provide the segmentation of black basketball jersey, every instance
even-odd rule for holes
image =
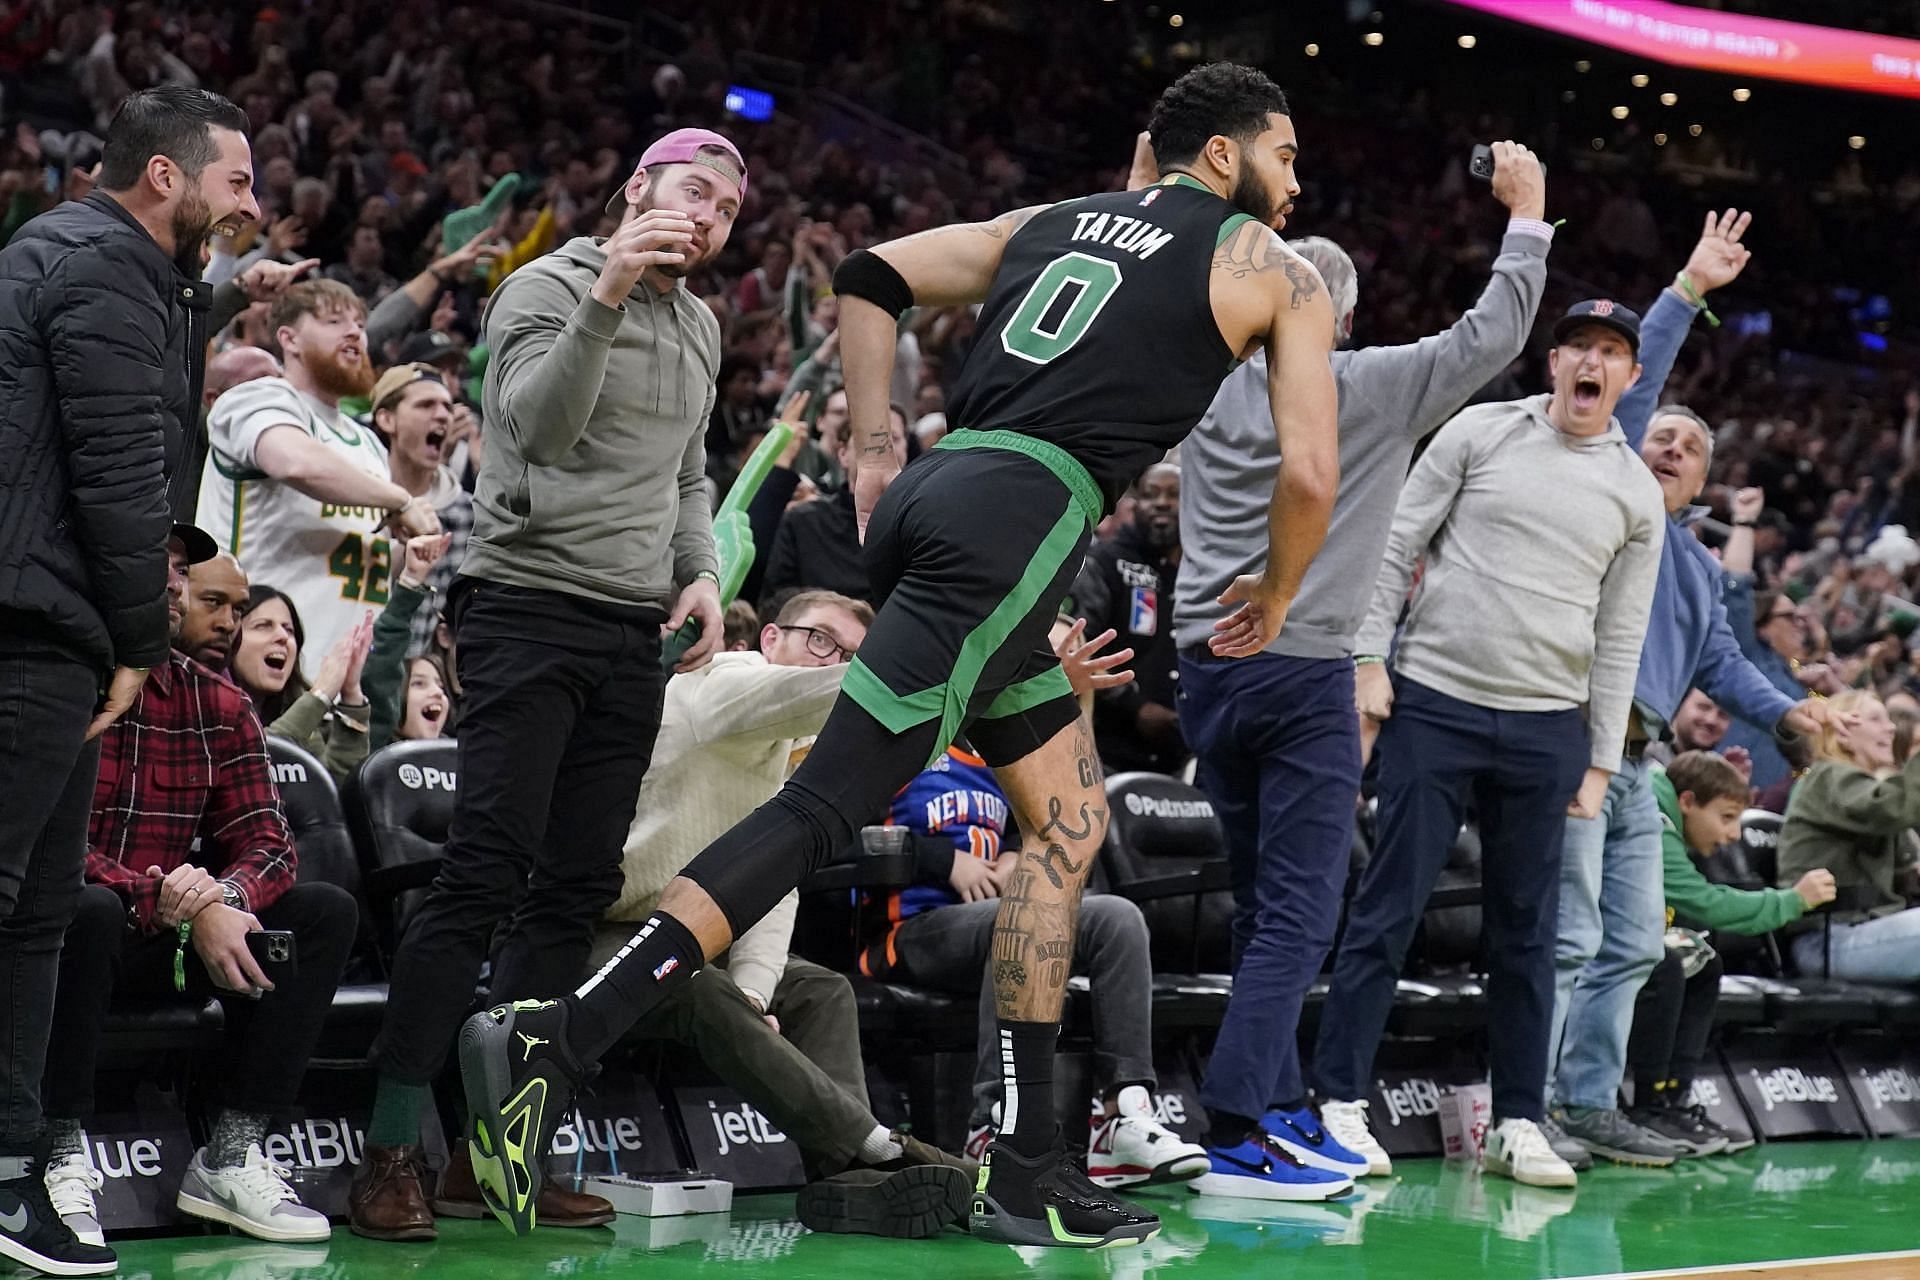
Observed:
[[[1061,203],[1031,218],[1010,240],[983,309],[974,343],[957,379],[947,410],[952,429],[1000,429],[1037,437],[1061,447],[1090,470],[1110,510],[1129,482],[1193,430],[1238,356],[1226,347],[1210,304],[1210,265],[1224,232],[1247,220],[1229,202],[1187,179],[1138,191],[1100,194]]]

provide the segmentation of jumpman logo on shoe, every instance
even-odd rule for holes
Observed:
[[[531,1054],[538,1046],[552,1043],[547,1039],[528,1035],[523,1032],[515,1031],[515,1035],[524,1042],[523,1061],[530,1061]]]

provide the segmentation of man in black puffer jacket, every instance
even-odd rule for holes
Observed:
[[[0,1023],[8,1029],[0,1039],[0,1258],[59,1275],[105,1274],[117,1265],[110,1249],[81,1243],[51,1208],[41,1174],[45,1153],[39,1095],[59,953],[80,885],[101,730],[133,704],[148,668],[168,661],[170,610],[168,593],[169,473],[185,460],[196,418],[190,343],[204,348],[205,286],[175,266],[193,264],[207,235],[256,218],[246,116],[226,99],[196,89],[169,87],[131,94],[110,126],[95,194],[33,219],[0,252],[0,784]],[[169,880],[161,895],[186,891]]]

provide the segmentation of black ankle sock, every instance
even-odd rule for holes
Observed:
[[[579,988],[570,1002],[569,1038],[572,1050],[582,1066],[591,1067],[628,1029],[658,1006],[679,984],[688,981],[706,962],[698,942],[686,927],[666,913],[656,912],[603,968]]]
[[[1288,1113],[1296,1112],[1307,1107],[1307,1099],[1303,1096],[1288,1100],[1270,1103],[1270,1109]]]
[[[1035,1157],[1050,1151],[1058,1138],[1053,1091],[1053,1073],[1058,1027],[1055,1023],[1019,1022],[1000,1019],[998,1029],[1003,1089],[1003,1123],[996,1140],[1024,1156]]]
[[[1210,1127],[1205,1139],[1205,1145],[1217,1148],[1231,1148],[1245,1142],[1256,1126],[1256,1121],[1251,1118],[1209,1108]]]
[[[1658,1107],[1672,1101],[1667,1092],[1664,1081],[1637,1078],[1634,1082],[1634,1099],[1636,1107]]]

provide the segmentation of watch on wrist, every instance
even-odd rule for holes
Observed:
[[[244,899],[239,889],[231,883],[221,882],[221,891],[222,901],[225,906],[237,910],[244,910]]]

